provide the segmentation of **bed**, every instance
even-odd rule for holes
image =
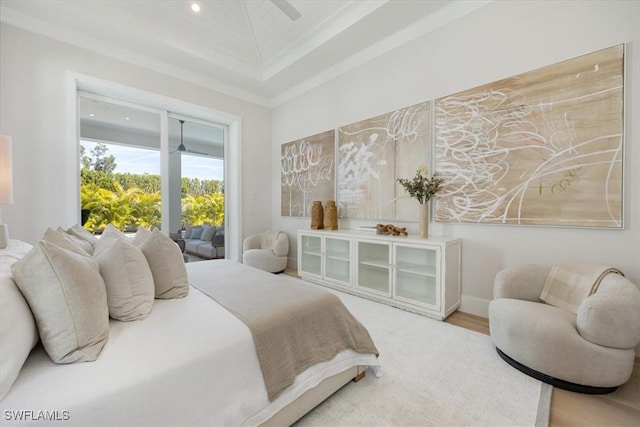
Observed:
[[[287,276],[270,274],[229,260],[212,260],[186,264],[191,289],[187,297],[179,299],[155,300],[151,312],[145,320],[129,322],[110,320],[108,341],[96,361],[87,363],[54,364],[40,343],[31,352],[10,389],[0,404],[4,425],[43,425],[42,420],[60,420],[65,425],[194,425],[231,426],[290,425],[349,381],[362,374],[367,366],[375,367],[379,364],[375,352],[363,353],[348,349],[340,350],[335,357],[315,364],[302,372],[274,398],[268,393],[253,335],[246,323],[207,294],[207,283],[218,282],[241,286],[248,282],[309,288],[314,292],[329,293],[311,285]],[[3,286],[7,285],[5,262],[3,262]]]

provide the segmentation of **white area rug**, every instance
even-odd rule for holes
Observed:
[[[522,426],[548,426],[552,387],[525,375],[505,363],[497,354],[489,336],[339,292],[335,292],[356,317],[367,327],[380,353],[383,376],[377,379],[369,368],[365,379],[357,383],[351,382],[296,423],[296,426]]]

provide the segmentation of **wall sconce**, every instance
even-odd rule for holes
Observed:
[[[10,136],[4,135],[0,135],[0,205],[5,204],[13,204],[13,191],[12,168],[12,140]],[[1,209],[0,212],[0,249],[3,249],[7,247],[9,243],[9,235],[8,224],[1,224]]]

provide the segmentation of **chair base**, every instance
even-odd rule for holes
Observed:
[[[497,346],[496,350],[500,357],[511,366],[527,375],[558,388],[574,392],[586,394],[607,394],[616,391],[618,387],[599,387],[583,385],[570,382],[549,376],[526,366],[516,361],[501,351]]]

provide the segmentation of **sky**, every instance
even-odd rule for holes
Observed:
[[[143,149],[114,144],[106,144],[108,148],[106,155],[114,155],[116,159],[116,168],[114,172],[118,173],[153,174],[160,175],[160,151]],[[182,177],[205,179],[224,180],[224,163],[222,159],[217,159],[182,153]],[[81,143],[85,148],[88,156],[97,143],[83,140]]]

